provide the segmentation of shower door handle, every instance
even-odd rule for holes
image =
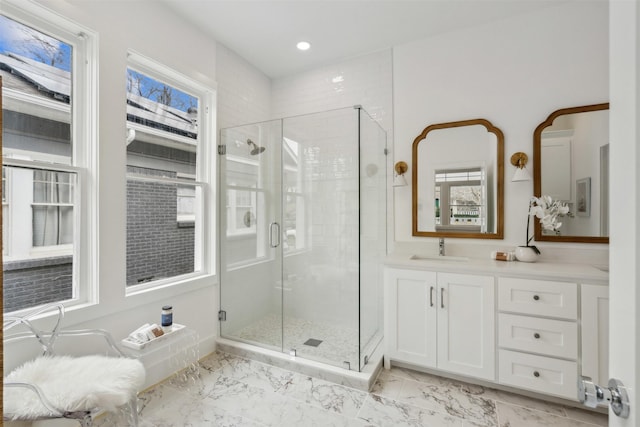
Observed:
[[[280,233],[280,227],[279,223],[275,222],[272,222],[269,227],[269,243],[271,248],[275,248],[279,246],[281,242]],[[276,234],[277,240],[274,239],[274,229],[276,229]]]

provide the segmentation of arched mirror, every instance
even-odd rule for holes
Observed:
[[[412,148],[412,210],[413,236],[494,239],[503,239],[503,173],[504,137],[502,132],[485,119],[470,120],[436,124],[427,127],[415,138]]]
[[[547,119],[537,127],[534,133],[534,192],[535,196],[546,195],[568,203],[570,215],[561,218],[562,225],[558,231],[552,232],[543,231],[537,218],[535,224],[535,241],[546,241],[609,243],[609,201],[608,193],[609,171],[609,103],[561,109],[551,113]]]

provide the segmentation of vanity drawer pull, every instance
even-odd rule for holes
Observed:
[[[498,307],[500,311],[516,313],[575,320],[577,319],[577,308],[578,302],[577,283],[499,277],[498,282]]]
[[[433,300],[433,296],[434,288],[432,285],[430,288],[430,307],[433,307],[434,305]]]
[[[499,383],[506,386],[514,386],[531,390],[568,398],[575,399],[578,374],[577,361],[570,361],[507,350],[499,350],[498,357]]]
[[[542,355],[576,360],[578,356],[578,326],[576,322],[540,318],[502,313],[498,314],[498,343],[500,348],[507,348],[520,351],[536,353]]]

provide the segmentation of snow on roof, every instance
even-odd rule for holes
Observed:
[[[145,124],[149,121],[159,124],[161,129],[167,127],[171,129],[165,129],[194,139],[197,135],[197,126],[188,113],[177,109],[148,99],[142,96],[133,94],[129,92],[127,94],[127,115],[133,115],[141,120],[131,120]],[[154,128],[159,126],[150,126]]]
[[[68,103],[70,99],[71,87],[70,73],[52,66],[32,60],[28,58],[12,53],[6,55],[0,54],[0,63],[3,68],[8,69],[11,73],[19,76],[26,80],[35,86],[38,90],[64,102]]]
[[[7,54],[0,54],[0,70],[4,70],[6,77],[14,76],[23,83],[17,81],[10,85],[5,82],[5,86],[12,87],[20,91],[25,91],[25,83],[42,95],[69,104],[71,91],[71,73],[47,64],[30,59],[14,53]],[[165,105],[131,93],[127,93],[127,120],[147,126],[195,139],[197,135],[197,125],[187,112]]]

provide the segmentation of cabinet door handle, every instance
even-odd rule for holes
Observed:
[[[441,290],[441,308],[445,308],[444,303],[444,287],[442,287]]]
[[[533,298],[536,302],[537,301],[540,299],[539,295],[534,295]]]
[[[540,377],[540,373],[538,371],[534,371],[533,374],[533,376],[537,378]]]
[[[540,339],[541,335],[540,334],[536,332],[535,334],[534,332],[534,338],[536,339]]]
[[[434,305],[433,300],[433,296],[434,288],[432,285],[430,288],[430,307],[433,307]]]

